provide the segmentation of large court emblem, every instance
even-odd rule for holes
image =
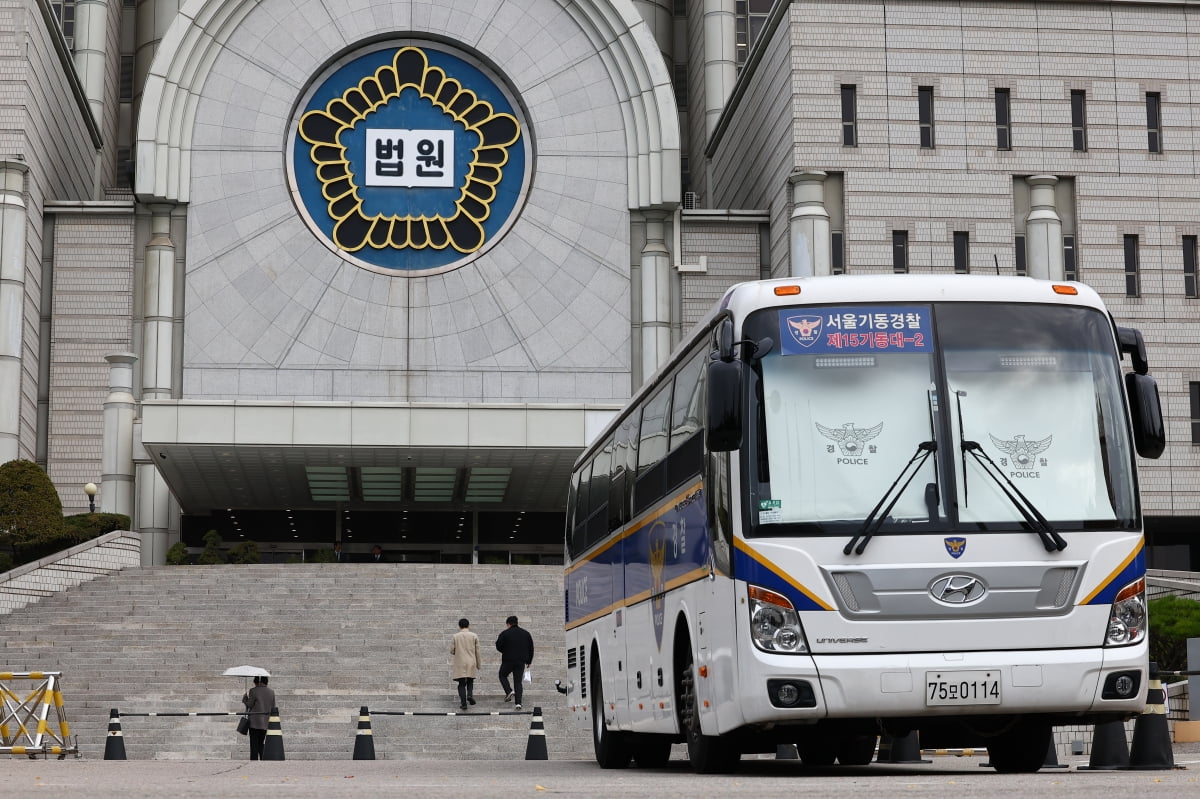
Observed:
[[[299,207],[309,223],[331,248],[353,261],[379,271],[405,273],[443,271],[463,264],[498,240],[518,214],[529,180],[530,152],[518,109],[498,78],[464,55],[426,43],[381,46],[345,58],[315,82],[296,112],[288,165]]]

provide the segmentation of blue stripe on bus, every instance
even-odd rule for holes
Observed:
[[[614,609],[658,596],[670,588],[699,579],[710,566],[710,541],[703,483],[696,481],[641,517],[627,530],[570,566],[565,573],[565,623],[569,628],[606,614]]]
[[[740,540],[735,541],[734,572],[738,579],[778,593],[789,599],[797,611],[813,611],[834,609],[800,584],[795,582],[785,576],[780,568]]]
[[[1097,605],[1112,604],[1120,591],[1132,582],[1140,578],[1144,578],[1146,571],[1144,541],[1139,541],[1138,545],[1126,560],[1090,595],[1083,600],[1082,605]]]

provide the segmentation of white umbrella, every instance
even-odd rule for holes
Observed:
[[[265,669],[250,665],[242,665],[240,666],[230,667],[223,672],[223,676],[240,676],[244,678],[257,677],[265,676],[269,677],[270,673]],[[244,688],[248,689],[248,685],[244,682]]]
[[[265,669],[259,667],[248,665],[242,665],[240,666],[230,667],[223,672],[223,676],[240,676],[244,677],[265,676],[269,677],[270,673]]]

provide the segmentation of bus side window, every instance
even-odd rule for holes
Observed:
[[[592,466],[590,462],[577,472],[578,484],[575,494],[571,539],[573,552],[578,553],[586,549],[587,541],[588,493]]]
[[[614,439],[610,438],[593,460],[589,492],[588,520],[587,525],[587,546],[592,546],[606,536],[608,532],[607,524],[610,474]]]
[[[701,433],[707,357],[704,352],[697,352],[681,368],[675,379],[674,395],[671,418],[670,453],[668,460],[667,488],[674,488],[699,475],[703,469],[703,437]]]
[[[633,464],[631,463],[633,426],[632,421],[628,416],[616,431],[610,473],[608,508],[608,531],[612,532],[618,529],[628,521],[628,502],[627,477]]]
[[[634,498],[634,512],[639,513],[664,497],[667,489],[666,480],[665,458],[668,446],[668,426],[672,385],[668,381],[646,404],[643,410],[638,455],[638,468]]]

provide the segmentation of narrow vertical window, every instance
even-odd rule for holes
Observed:
[[[1069,281],[1078,281],[1078,272],[1076,258],[1075,235],[1063,235],[1063,248],[1064,278]]]
[[[1124,235],[1124,261],[1126,292],[1127,297],[1140,297],[1138,250],[1138,235]]]
[[[1071,106],[1071,117],[1073,150],[1082,152],[1087,150],[1086,92],[1081,90],[1074,90],[1070,92]]]
[[[934,123],[934,104],[933,87],[918,87],[919,122],[920,134],[920,146],[924,149],[931,149],[935,147]]]
[[[1150,153],[1163,153],[1161,106],[1161,94],[1156,92],[1147,92],[1146,97],[1146,104],[1148,147]]]
[[[686,110],[688,106],[688,67],[686,63],[675,63],[673,73],[673,85],[678,110]]]
[[[1022,233],[1015,236],[1014,246],[1015,264],[1015,271],[1018,276],[1027,276],[1027,271],[1026,246],[1025,237]]]
[[[134,79],[135,57],[132,55],[121,55],[120,60],[119,85],[119,101],[132,101],[134,92]]]
[[[1185,235],[1182,240],[1183,252],[1184,289],[1186,298],[1200,298],[1197,285],[1197,235]]]
[[[908,231],[893,231],[892,240],[893,264],[893,271],[896,273],[907,273],[909,268],[908,259]]]
[[[995,92],[995,106],[997,146],[997,150],[1012,150],[1011,131],[1010,89],[1005,88],[997,88]]]
[[[1191,443],[1196,444],[1200,444],[1200,382],[1189,382],[1190,411],[1191,429]]]
[[[858,145],[856,123],[857,111],[856,86],[852,85],[841,85],[842,138],[844,146],[854,147]]]
[[[831,274],[845,274],[844,232],[840,231],[833,231],[831,234]]]
[[[953,247],[954,269],[955,273],[960,274],[968,274],[970,270],[969,267],[969,233],[965,231],[955,231],[953,234]]]

